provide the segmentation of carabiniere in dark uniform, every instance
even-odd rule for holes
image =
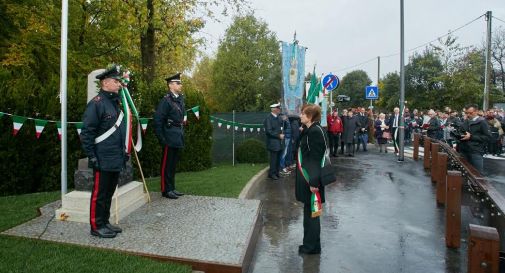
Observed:
[[[184,98],[181,93],[182,83],[180,77],[180,72],[165,79],[169,89],[167,94],[162,98],[157,107],[154,117],[154,127],[155,133],[162,147],[161,174],[161,188],[162,196],[171,199],[176,199],[184,194],[175,190],[175,177],[176,165],[179,159],[181,150],[184,146],[184,136],[183,125],[185,110]]]
[[[83,149],[88,157],[89,168],[93,168],[94,174],[94,185],[91,193],[90,208],[90,222],[92,235],[104,238],[112,238],[122,231],[121,228],[109,224],[111,201],[118,182],[119,172],[123,169],[128,158],[125,150],[126,124],[120,105],[120,99],[118,92],[121,86],[119,67],[115,66],[96,76],[100,81],[101,88],[98,94],[87,105],[83,118],[83,125],[80,137]]]

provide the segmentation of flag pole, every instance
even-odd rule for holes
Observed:
[[[62,201],[67,191],[67,48],[68,26],[68,0],[62,0],[61,34],[60,63],[60,92],[61,114],[61,128],[62,132],[61,137],[61,195]]]

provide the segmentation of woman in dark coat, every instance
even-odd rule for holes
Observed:
[[[304,230],[303,245],[299,245],[299,253],[310,254],[318,254],[321,252],[320,233],[320,217],[316,217],[312,218],[311,205],[311,199],[312,193],[319,192],[322,204],[325,200],[324,191],[324,186],[320,183],[321,162],[327,148],[325,143],[328,143],[326,131],[318,124],[321,118],[321,108],[316,105],[305,105],[302,110],[301,121],[303,128],[301,135],[298,160],[297,161],[297,166],[295,190],[296,199],[304,204]]]
[[[354,150],[353,152],[356,134],[358,130],[361,126],[359,122],[358,117],[353,115],[353,110],[349,109],[346,117],[344,117],[343,123],[344,127],[342,135],[342,139],[343,141],[346,145],[346,150],[347,156],[353,156],[354,152]]]
[[[387,150],[386,145],[388,141],[388,138],[384,138],[384,132],[390,132],[389,129],[389,125],[388,121],[385,117],[385,113],[380,113],[378,118],[375,122],[374,124],[375,130],[375,136],[378,142],[380,150],[378,151],[381,152],[384,148],[384,152],[387,153]]]

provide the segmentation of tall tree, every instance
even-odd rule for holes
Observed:
[[[336,91],[337,95],[347,95],[352,99],[348,102],[335,102],[341,107],[365,107],[370,102],[365,99],[365,88],[373,82],[371,80],[365,71],[361,70],[356,70],[346,74],[342,79],[340,87]],[[334,100],[337,96],[333,96]]]
[[[224,111],[251,111],[266,110],[269,104],[280,99],[281,93],[281,56],[278,41],[275,34],[269,30],[267,24],[255,18],[253,14],[235,17],[231,26],[227,29],[224,37],[219,46],[213,70],[212,79],[214,90],[209,94],[217,105],[217,110]]]
[[[493,32],[492,48],[492,52],[493,62],[498,67],[495,72],[497,84],[501,90],[502,93],[505,94],[505,29],[500,27]]]

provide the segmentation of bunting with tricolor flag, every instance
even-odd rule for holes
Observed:
[[[198,120],[200,116],[199,113],[199,106],[196,106],[192,108],[191,109],[195,115]]]
[[[48,122],[47,120],[36,119],[34,120],[35,122],[36,133],[36,137],[38,140],[40,136],[45,127]]]
[[[58,136],[59,140],[61,140],[62,130],[61,126],[61,122],[59,121],[56,122],[58,132]]]
[[[149,118],[141,118],[139,119],[144,135],[146,132],[147,127],[149,119]]]
[[[12,115],[13,125],[13,136],[16,136],[19,131],[23,125],[27,118],[22,116]]]
[[[80,136],[82,130],[83,124],[83,122],[77,122],[76,121],[75,126],[77,130],[78,135]]]

